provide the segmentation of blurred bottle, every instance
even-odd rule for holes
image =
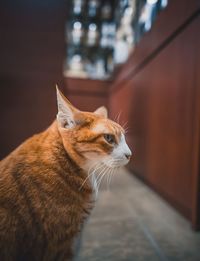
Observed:
[[[65,72],[64,72],[66,76],[75,77],[87,77],[87,74],[85,68],[86,59],[85,58],[85,49],[79,46],[72,46],[71,44],[70,49],[68,46],[67,51],[67,59],[65,67]]]
[[[116,28],[115,23],[102,22],[101,33],[100,45],[101,49],[101,54],[104,61],[105,72],[106,74],[110,74],[113,71],[114,67],[114,61],[113,56],[114,50],[115,36]]]
[[[96,23],[91,23],[88,25],[87,36],[87,41],[86,43],[88,47],[89,47],[93,46],[98,45],[99,35],[99,31],[98,27]]]
[[[71,37],[72,37],[71,39],[73,44],[77,45],[81,45],[83,43],[84,33],[83,23],[80,21],[74,21],[73,25],[72,23]]]
[[[83,44],[84,40],[84,36],[85,32],[84,23],[85,7],[86,3],[85,0],[72,0],[71,3],[71,9],[69,16],[69,20],[67,24],[67,30],[66,28],[67,34],[66,38],[67,37],[66,41],[68,45],[72,44],[75,45],[79,45]]]
[[[113,11],[111,3],[111,1],[107,1],[109,0],[105,1],[104,2],[101,9],[101,17],[102,21],[112,21],[113,19]]]
[[[85,4],[86,4],[84,0],[73,0],[72,3],[72,15],[73,17],[77,17],[79,19],[83,16]]]
[[[95,18],[95,20],[98,16],[99,12],[100,2],[97,0],[89,0],[88,3],[88,16],[91,20],[91,18]]]

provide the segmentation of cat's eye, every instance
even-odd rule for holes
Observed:
[[[110,134],[105,134],[103,135],[105,140],[110,144],[114,144],[115,143],[115,139],[114,135]]]

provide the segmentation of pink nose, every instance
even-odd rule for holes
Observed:
[[[129,161],[132,155],[131,153],[129,154],[125,154],[125,156]]]

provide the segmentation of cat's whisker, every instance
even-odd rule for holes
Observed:
[[[109,178],[110,174],[116,170],[116,167],[118,167],[115,163],[119,162],[121,160],[117,159],[112,159],[106,162],[108,166],[109,165],[111,166],[106,168],[108,169],[105,169],[105,172],[102,173],[104,174],[100,173],[102,174],[100,178],[98,180],[98,186],[99,188],[101,183],[103,180],[103,178],[106,174],[107,176],[107,190],[109,186]]]
[[[121,160],[119,159],[110,159],[103,163],[102,162],[94,164],[89,168],[87,177],[85,179],[81,185],[79,189],[80,191],[81,189],[87,181],[89,179],[91,179],[91,182],[93,185],[96,195],[97,196],[99,189],[100,186],[106,174],[107,174],[107,185],[108,187],[111,182],[111,177],[112,177],[115,170],[119,167],[118,164]]]
[[[110,188],[111,181],[111,177],[113,171],[115,171],[111,169],[110,173],[109,174],[109,181],[108,179],[109,186]]]
[[[128,121],[127,121],[123,124],[122,125],[123,129],[126,131],[128,130]]]
[[[120,110],[118,114],[116,114],[115,118],[114,116],[114,121],[118,123],[120,122],[118,122],[121,112]]]
[[[115,174],[116,170],[118,170],[120,167],[118,165],[114,165],[111,169],[111,177]],[[111,179],[110,177],[110,181],[111,183]]]
[[[117,163],[121,162],[121,159],[113,159],[109,161],[107,161],[107,165],[111,167],[111,168],[116,167],[118,167],[118,164]]]
[[[103,169],[99,172],[101,173],[98,173],[97,180],[97,184],[99,180],[99,176],[101,178],[102,173],[104,173],[106,171],[107,167],[106,165],[103,165]]]
[[[111,183],[113,178],[115,171],[114,173],[114,169],[111,174],[111,177],[110,181]]]
[[[99,188],[103,178],[107,173],[105,170],[104,172],[101,176],[98,182],[98,188]]]
[[[116,120],[117,123],[119,124],[122,111],[120,111]]]
[[[101,162],[99,164],[98,162],[95,166],[94,164],[94,167],[92,171],[92,173],[96,173],[97,171],[101,171],[104,166]]]
[[[95,164],[94,164],[89,168],[88,173],[88,174],[93,170],[91,169],[95,169],[92,171],[95,171],[99,169],[100,167],[101,169],[102,164],[98,162]]]
[[[122,126],[123,128],[127,127],[128,123],[128,121],[127,121],[123,123]]]
[[[113,121],[117,122],[116,121],[117,115],[116,115],[113,117]]]
[[[124,132],[125,130],[125,134],[127,134],[129,131],[130,133],[130,128],[126,127],[128,128],[125,128]]]
[[[109,172],[107,176],[107,189],[110,190],[110,180],[111,174],[114,170],[111,168],[110,167]]]
[[[111,181],[111,176],[114,171],[114,169],[110,169],[108,183],[109,188],[110,187]]]
[[[89,169],[87,177],[85,179],[79,189],[80,191],[81,189],[88,179],[92,176],[93,176],[93,175],[96,170],[101,168],[101,164],[98,163],[94,165]],[[93,167],[94,169],[92,172]]]
[[[110,163],[111,168],[117,166],[117,162],[118,163],[122,160],[120,160]]]
[[[98,180],[98,187],[99,187],[101,182],[103,178],[108,172],[110,169],[105,163],[105,167],[98,177],[101,176]]]
[[[112,169],[109,169],[106,177],[107,177],[107,190],[109,190],[109,177],[111,170]]]
[[[107,173],[108,169],[108,167],[105,167],[101,174],[99,179],[98,180],[98,184],[100,184],[103,176]]]
[[[79,189],[80,191],[84,185],[89,178],[90,177],[92,176],[93,172],[89,174],[85,179],[81,185]]]
[[[113,166],[110,177],[110,184],[111,182],[116,171],[116,170],[120,168],[120,166],[118,166],[115,164],[113,164],[117,162],[121,160],[117,160],[116,158],[116,160],[112,162],[112,166]]]
[[[99,189],[99,185],[98,180],[99,182],[99,175],[100,177],[102,173],[105,173],[107,166],[105,164],[101,164],[101,168],[99,173],[98,173],[96,178],[95,173],[96,172],[93,172],[93,176],[94,180],[92,183],[95,189],[95,195],[97,199]]]

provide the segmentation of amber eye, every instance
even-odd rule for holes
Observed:
[[[115,140],[114,135],[110,134],[104,134],[104,139],[110,144],[114,144],[115,142]]]

